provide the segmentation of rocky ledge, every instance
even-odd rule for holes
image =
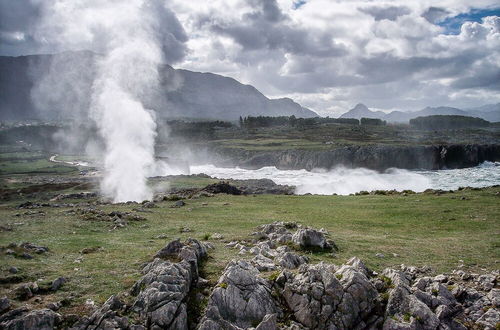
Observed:
[[[313,229],[293,223],[276,222],[258,227],[249,240],[229,242],[227,248],[238,249],[242,259],[230,261],[212,290],[204,289],[205,294],[209,296],[205,307],[198,292],[209,283],[199,276],[201,262],[207,255],[208,245],[193,239],[172,241],[155,255],[154,260],[144,266],[142,278],[138,280],[124,299],[112,296],[90,316],[68,324],[68,319],[49,309],[30,311],[24,308],[9,311],[9,301],[1,298],[0,303],[4,314],[0,316],[0,329],[52,329],[56,328],[85,329],[194,329],[205,330],[228,329],[234,330],[245,329],[267,330],[278,329],[379,329],[392,330],[415,329],[449,330],[460,329],[498,329],[500,322],[500,291],[498,287],[499,273],[471,274],[460,271],[432,276],[427,268],[401,266],[396,269],[386,269],[379,274],[367,268],[360,259],[354,257],[341,266],[327,263],[310,264],[305,252],[335,253],[337,247],[326,231]],[[194,311],[193,302],[198,303],[198,309]],[[193,318],[195,312],[199,317]]]
[[[256,169],[268,166],[274,166],[280,169],[302,169],[311,170],[315,168],[322,168],[329,169],[339,166],[344,166],[350,168],[362,167],[381,171],[391,168],[435,170],[474,167],[485,161],[500,161],[500,144],[482,144],[462,145],[456,144],[454,145],[383,145],[349,146],[328,150],[288,150],[273,152],[254,151],[220,148],[213,151],[220,157],[214,161],[220,165],[232,165],[252,169]]]

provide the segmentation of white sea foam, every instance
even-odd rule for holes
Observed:
[[[364,168],[349,169],[341,167],[327,171],[318,169],[312,171],[300,170],[280,170],[275,167],[266,167],[256,170],[250,170],[239,168],[223,168],[212,165],[191,166],[190,170],[192,174],[204,173],[211,176],[223,179],[270,179],[279,184],[296,186],[296,194],[302,194],[311,193],[329,195],[334,193],[344,195],[361,191],[384,190],[390,190],[394,189],[400,191],[408,189],[419,192],[429,188],[436,189],[456,189],[463,186],[482,187],[500,184],[500,163],[486,162],[479,166],[465,169],[430,171],[411,171],[399,169],[390,169],[382,173]]]

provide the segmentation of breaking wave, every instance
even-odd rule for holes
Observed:
[[[450,170],[428,171],[411,171],[400,169],[389,169],[382,173],[373,170],[362,168],[351,169],[339,167],[330,170],[316,169],[311,171],[301,170],[280,170],[275,167],[265,167],[255,170],[251,170],[239,168],[223,168],[210,165],[190,166],[190,174],[198,174],[202,173],[222,179],[270,179],[278,184],[295,186],[297,195],[309,193],[327,195],[334,194],[345,195],[362,191],[385,190],[411,190],[420,192],[430,188],[435,189],[451,190],[466,186],[475,187],[482,187],[500,184],[500,163],[485,162],[479,166],[471,168]]]

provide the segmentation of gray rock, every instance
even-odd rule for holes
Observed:
[[[180,200],[178,202],[177,200],[174,204],[174,207],[182,207],[186,205],[186,203],[184,201]]]
[[[187,307],[186,303],[187,297],[191,289],[196,283],[198,279],[198,265],[201,260],[206,257],[206,249],[203,244],[196,240],[192,239],[188,239],[185,244],[175,241],[168,244],[166,250],[170,253],[176,252],[181,262],[173,262],[157,258],[152,262],[145,266],[143,270],[144,276],[136,283],[132,289],[132,294],[137,296],[132,308],[134,312],[138,313],[142,322],[152,328],[187,329]]]
[[[274,330],[278,328],[277,321],[277,314],[267,314],[262,321],[256,328],[255,330]]]
[[[218,285],[214,290],[210,296],[206,313],[200,323],[199,329],[230,329],[247,328],[262,322],[267,314],[271,314],[280,313],[280,309],[275,302],[271,294],[271,284],[259,276],[259,270],[248,263],[244,261],[231,261],[218,281]]]
[[[418,289],[413,292],[413,295],[422,302],[426,304],[431,309],[438,305],[438,302],[436,298],[434,297],[429,293],[422,291],[419,289]]]
[[[483,326],[487,329],[497,329],[497,326],[500,322],[500,312],[495,308],[490,308],[478,319],[476,323],[477,323]]]
[[[276,261],[282,268],[289,269],[295,269],[299,267],[299,266],[308,262],[308,258],[304,256],[301,256],[291,252],[286,252],[282,254],[281,254],[277,257]]]
[[[463,308],[459,305],[441,305],[436,308],[435,315],[442,321],[451,320],[463,311]]]
[[[283,297],[287,305],[287,309],[291,311],[295,319],[304,327],[310,329],[353,329],[360,325],[373,309],[377,295],[376,289],[368,280],[366,276],[351,266],[345,265],[334,273],[336,267],[321,263],[317,265],[305,265],[301,266],[297,275],[288,273],[283,290]]]
[[[155,203],[150,201],[147,201],[145,202],[141,205],[145,208],[156,208],[158,207]]]
[[[357,270],[362,273],[367,277],[370,277],[372,273],[359,258],[355,257],[352,258],[346,262],[346,264],[353,267]]]
[[[51,289],[51,291],[55,291],[59,290],[62,285],[66,282],[66,278],[62,277],[60,277],[58,278],[52,282]]]
[[[316,230],[308,228],[303,229],[299,229],[292,237],[292,242],[297,245],[304,249],[313,248],[327,249],[331,249],[331,246],[328,244],[324,234]]]
[[[289,232],[290,229],[295,229],[299,226],[296,223],[292,222],[287,222],[277,221],[270,224],[267,224],[259,226],[259,228],[263,233],[268,234],[283,234]]]
[[[19,246],[26,250],[34,252],[38,254],[45,253],[49,251],[48,247],[41,246],[28,242],[24,242]]]
[[[60,305],[62,304],[58,302],[49,303],[46,307],[51,310],[56,311],[60,309],[62,305]]]
[[[495,285],[495,283],[496,279],[494,275],[488,274],[483,274],[485,275],[480,275],[477,280],[482,287],[483,290],[488,291],[492,289]]]
[[[176,239],[176,240],[169,242],[166,246],[156,253],[155,258],[169,258],[173,257],[177,258],[180,251],[183,247],[183,245],[180,241],[180,239]]]
[[[491,302],[494,307],[500,307],[500,289],[496,289],[496,288],[490,291],[487,296],[488,298]]]
[[[1,298],[0,299],[0,314],[2,314],[7,311],[10,307],[11,306],[10,303],[9,299],[5,296]]]
[[[453,304],[457,301],[456,300],[454,296],[445,286],[440,283],[436,282],[432,283],[428,289],[433,295],[437,296],[440,305],[448,305]]]
[[[416,280],[413,285],[413,288],[415,288],[422,291],[426,291],[426,289],[431,282],[432,281],[430,277],[423,277]]]
[[[21,285],[14,289],[14,295],[16,298],[17,299],[22,301],[27,300],[33,297],[34,295],[30,287],[30,285],[26,284],[21,284]]]
[[[116,296],[111,296],[104,304],[89,317],[85,317],[85,316],[70,328],[72,330],[85,330],[92,329],[97,330],[120,329],[129,329],[129,324],[128,319],[119,315],[119,312],[123,309],[124,305]]]
[[[276,267],[274,263],[271,259],[264,256],[260,254],[257,254],[251,261],[252,264],[260,271],[272,271],[276,269]]]
[[[292,241],[292,235],[290,231],[291,229],[295,229],[299,226],[293,222],[275,222],[273,223],[259,226],[259,232],[254,233],[255,239],[267,239],[273,242],[280,244],[284,244],[288,242]]]
[[[17,330],[21,329],[26,330],[52,330],[61,322],[61,316],[53,311],[48,309],[30,311],[22,308],[15,310],[3,315],[0,319],[0,328],[7,330]]]
[[[18,272],[18,268],[13,266],[14,267],[10,267],[8,271],[13,274],[17,274]]]
[[[434,282],[439,282],[444,283],[448,281],[448,277],[445,275],[442,274],[435,276],[433,279]]]
[[[224,238],[224,236],[222,234],[218,233],[213,233],[211,236],[212,239],[216,240],[220,240]]]
[[[196,286],[198,288],[204,288],[209,286],[210,284],[211,283],[207,280],[203,278],[199,277],[197,281]]]
[[[32,259],[33,259],[33,256],[28,253],[25,252],[21,254],[20,257],[24,259],[29,259],[27,260]]]
[[[198,265],[201,260],[206,257],[206,247],[198,241],[193,239],[188,239],[184,244],[179,241],[172,241],[156,255],[169,256],[175,255],[179,262],[175,262],[156,258],[151,262],[144,266],[143,271],[144,276],[132,287],[131,294],[137,297],[129,309],[115,296],[110,297],[92,316],[82,318],[72,329],[78,330],[99,329],[123,329],[136,330],[165,328],[179,330],[187,330],[187,296],[191,288],[195,286],[198,279]],[[128,318],[121,315],[125,309],[138,313],[138,318],[133,318],[141,324],[130,324]]]
[[[439,319],[432,311],[427,304],[418,299],[417,297],[411,294],[409,285],[410,283],[404,272],[387,269],[382,273],[391,279],[394,288],[390,289],[385,314],[386,318],[383,327],[384,330],[391,329],[437,329],[440,323]]]

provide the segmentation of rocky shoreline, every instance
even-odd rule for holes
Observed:
[[[10,311],[10,301],[5,297],[0,299],[0,329],[128,329],[132,330],[153,329],[198,329],[202,330],[223,329],[255,329],[259,330],[284,329],[436,329],[498,329],[500,318],[500,304],[499,273],[471,274],[460,270],[447,274],[432,275],[429,269],[402,265],[396,269],[387,268],[379,274],[367,268],[360,259],[354,257],[341,266],[328,263],[310,264],[307,252],[335,253],[337,247],[327,231],[305,227],[294,223],[277,222],[261,226],[246,240],[228,242],[226,248],[238,249],[242,259],[230,261],[214,286],[201,277],[203,262],[209,255],[211,244],[189,239],[184,242],[173,240],[154,255],[153,260],[143,266],[142,276],[129,291],[111,297],[89,316],[63,315],[57,313],[57,306],[39,310],[28,310],[25,306]]]
[[[311,170],[315,168],[330,169],[337,166],[344,166],[350,168],[361,167],[381,171],[391,168],[431,170],[464,168],[477,166],[485,161],[500,161],[500,144],[479,144],[463,145],[455,144],[453,145],[416,145],[412,146],[384,145],[350,146],[328,150],[291,150],[267,152],[261,151],[248,151],[229,148],[216,148],[212,151],[219,156],[214,159],[214,163],[223,166],[237,166],[249,169],[256,169],[268,166],[273,166],[283,170],[297,170],[302,169]]]

